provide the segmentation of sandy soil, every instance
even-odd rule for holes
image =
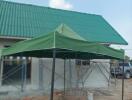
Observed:
[[[113,84],[106,89],[99,89],[91,90],[92,93],[93,91],[94,96],[94,100],[122,100],[122,81],[121,79],[117,79],[116,85],[114,84]],[[125,82],[125,86],[124,90],[125,88],[124,95],[124,100],[132,100],[132,78],[130,79],[126,79]],[[24,97],[20,99],[14,99],[10,98],[10,99],[9,98],[5,99],[0,99],[1,100],[44,100],[48,100],[48,97],[46,96],[34,96],[30,97]],[[68,99],[64,99],[67,100],[84,100],[87,98],[83,97],[78,96],[80,97],[75,96],[77,97],[68,97]],[[61,98],[57,96],[53,96],[55,97],[54,100],[63,100],[65,100]],[[84,99],[81,99],[82,98]]]
[[[110,92],[106,94],[94,94],[94,100],[122,100],[122,86],[121,88],[122,84],[121,86],[122,82],[121,79],[118,79],[117,81],[117,85],[115,86],[110,86],[109,90],[105,92],[109,92],[108,91]],[[124,90],[125,88],[124,95],[124,100],[132,100],[132,79],[126,79],[125,82],[125,87]]]

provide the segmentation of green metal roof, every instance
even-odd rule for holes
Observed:
[[[16,3],[0,0],[0,36],[16,37],[31,38],[41,34],[47,33],[56,28],[59,24],[64,23],[70,27],[82,37],[89,41],[95,42],[108,43],[118,44],[122,44],[126,45],[127,43],[118,33],[118,32],[113,29],[104,19],[102,16],[98,15],[82,13],[78,12],[55,9],[47,7],[43,7],[39,6],[24,4]]]

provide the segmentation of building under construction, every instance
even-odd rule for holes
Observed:
[[[110,59],[123,59],[124,52],[123,54],[121,50],[115,50],[109,47],[112,44],[127,45],[127,43],[105,20],[102,16],[98,15],[69,11],[38,6],[11,2],[0,0],[0,38],[1,56],[0,79],[0,93],[3,97],[5,95],[17,97],[21,97],[38,95],[45,96],[42,98],[53,100],[52,96],[54,95],[54,100],[60,100],[64,99],[64,94],[66,100],[78,100],[79,97],[82,100],[87,100],[88,90],[99,88],[106,88],[111,85],[110,67],[111,67]],[[53,72],[53,66],[55,66],[55,70]],[[22,40],[24,42],[18,42]],[[54,48],[55,50],[55,56],[54,53]]]

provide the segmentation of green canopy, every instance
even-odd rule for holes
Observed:
[[[124,57],[124,52],[121,50],[117,50],[97,43],[89,42],[74,32],[74,31],[64,24],[61,24],[60,26],[53,31],[45,35],[42,35],[38,37],[32,39],[19,42],[3,50],[2,55],[5,56],[9,55],[20,56],[20,55],[24,56],[39,57],[53,57],[52,54],[53,49],[56,49],[56,57],[59,58],[69,58],[92,59],[112,59],[110,58],[117,59],[123,59]]]

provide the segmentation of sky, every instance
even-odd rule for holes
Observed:
[[[46,6],[56,8],[64,9],[68,10],[72,10],[82,12],[94,14],[102,15],[114,28],[128,43],[130,45],[124,46],[117,45],[113,45],[111,46],[117,48],[121,48],[125,49],[126,54],[132,58],[132,0],[7,0],[10,1],[19,2],[24,3],[38,5],[42,6]]]

